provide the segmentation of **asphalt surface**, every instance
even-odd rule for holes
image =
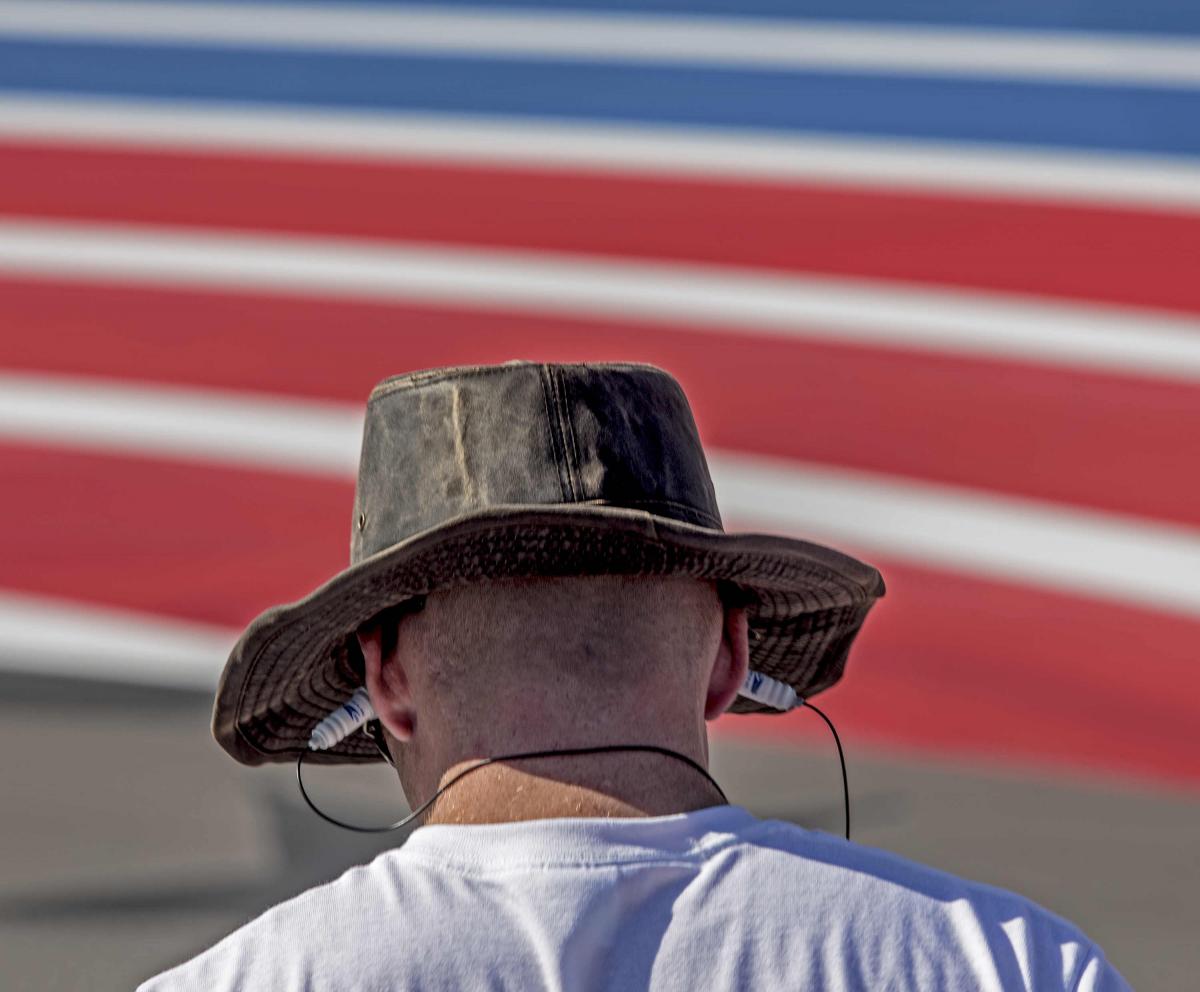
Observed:
[[[399,842],[395,836],[363,837],[328,827],[301,804],[290,768],[243,769],[227,759],[208,738],[208,699],[191,694],[0,675],[0,787],[5,798],[0,856],[0,987],[7,990],[129,989],[149,975],[190,956],[263,909]],[[1138,990],[1194,990],[1200,970],[1200,913],[1195,896],[1200,880],[1200,796],[1129,784],[1035,775],[1027,769],[988,769],[864,750],[848,740],[855,840],[1022,893],[1081,925]],[[835,832],[841,831],[840,779],[833,747],[753,744],[723,735],[714,744],[714,772],[733,800],[765,815]],[[390,772],[381,768],[314,770],[313,789],[343,814],[383,823],[404,809],[381,800]]]

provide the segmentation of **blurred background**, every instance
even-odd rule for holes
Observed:
[[[1022,893],[1079,923],[1139,989],[1195,989],[1200,772],[1200,6],[1168,0],[918,0],[474,0],[470,3],[0,2],[0,868],[0,983],[6,989],[130,988],[282,899],[400,840],[366,841],[326,826],[300,806],[289,768],[239,769],[208,738],[210,692],[237,632],[263,608],[302,596],[346,564],[362,405],[374,381],[409,369],[510,360],[645,360],[668,368],[690,393],[729,530],[772,530],[835,544],[879,566],[890,587],[856,646],[844,681],[821,698],[847,744],[857,839]],[[730,718],[715,726],[715,769],[736,802],[820,830],[842,829],[836,754],[823,726],[802,711],[782,719]],[[385,820],[386,770],[318,772],[314,787],[345,815]]]

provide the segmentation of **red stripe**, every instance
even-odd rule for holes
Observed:
[[[867,625],[843,685],[822,699],[849,739],[1032,762],[1070,764],[1200,784],[1200,748],[1194,713],[1200,682],[1194,647],[1200,640],[1200,621],[879,561],[890,590]],[[43,450],[6,443],[0,447],[0,492],[5,493],[0,522],[0,586],[237,626],[268,605],[300,597],[346,564],[352,497],[351,483],[166,461]],[[730,720],[723,730],[774,737],[813,734],[812,716],[803,713],[769,720]]]
[[[649,360],[674,372],[689,390],[706,442],[721,447],[882,472],[1190,524],[1200,524],[1200,461],[1191,457],[1200,423],[1200,386],[928,354],[724,333],[701,333],[524,315],[255,296],[239,296],[0,280],[0,366],[292,394],[362,402],[376,380],[395,372],[447,364],[502,361],[517,357],[557,360]]]
[[[269,603],[300,598],[348,561],[353,482],[146,458],[107,456],[4,443],[0,445],[0,586],[221,624],[242,625]]]
[[[885,192],[833,184],[709,181],[465,166],[140,151],[0,142],[0,214],[326,234],[692,261],[941,284],[1200,311],[1200,286],[1192,261],[1200,255],[1200,215],[1042,203],[1014,199]]]

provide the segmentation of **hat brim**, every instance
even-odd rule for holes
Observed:
[[[265,611],[249,625],[234,647],[220,679],[213,715],[213,734],[220,746],[243,765],[293,761],[306,747],[312,728],[362,684],[349,645],[356,629],[385,608],[410,597],[459,585],[532,576],[625,575],[680,575],[732,583],[745,592],[750,634],[750,668],[786,682],[806,698],[840,680],[851,644],[875,600],[885,593],[883,579],[875,568],[829,547],[776,535],[727,533],[628,508],[591,504],[503,506],[453,519],[383,550],[339,573],[304,599]],[[309,760],[328,763],[380,761],[378,749],[360,732],[328,751],[311,753]],[[731,712],[773,712],[740,697]]]

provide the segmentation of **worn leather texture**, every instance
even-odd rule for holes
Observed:
[[[422,531],[459,516],[499,506],[594,502],[644,511],[720,530],[716,498],[690,407],[677,381],[659,369],[643,365],[559,366],[528,363],[455,370],[389,379],[375,389],[368,402],[352,532],[351,559],[355,563]]]

